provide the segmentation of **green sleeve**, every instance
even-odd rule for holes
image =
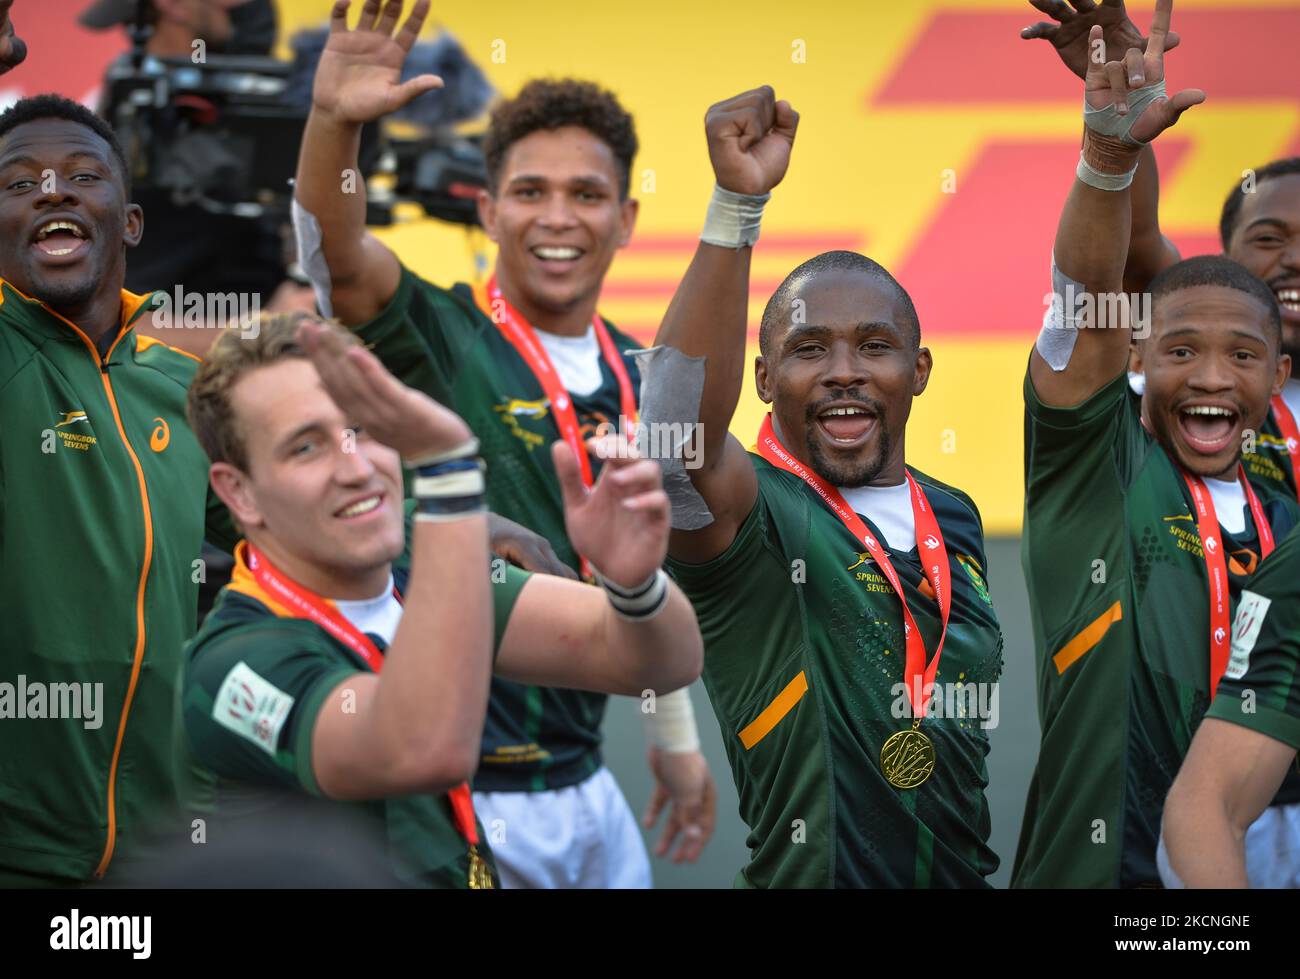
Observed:
[[[498,652],[507,626],[520,592],[532,573],[511,565],[503,558],[490,553],[489,564],[494,616],[494,659]],[[394,574],[400,585],[409,581],[412,552],[412,538],[414,527],[414,514],[417,504],[414,499],[409,498],[404,501],[405,541],[403,554],[394,562]]]
[[[183,709],[185,727],[194,757],[221,777],[267,785],[298,788],[314,795],[321,794],[315,778],[311,753],[312,734],[322,702],[339,683],[358,672],[295,621],[269,620],[263,623],[234,628],[209,639],[200,639],[192,649],[186,669]]]
[[[705,644],[706,671],[712,682],[710,694],[725,732],[752,719],[754,699],[783,671],[802,644],[803,626],[795,590],[809,572],[794,559],[805,554],[808,513],[789,498],[772,474],[760,471],[755,505],[738,530],[735,539],[724,553],[703,564],[688,564],[671,558],[665,566],[692,603]]]
[[[356,335],[373,350],[384,366],[405,384],[427,394],[444,405],[453,403],[452,389],[463,362],[487,319],[478,313],[467,290],[461,287],[454,291],[443,290],[425,281],[403,266],[397,290],[385,308],[373,319],[354,328]]]
[[[1238,601],[1234,619],[1230,660],[1207,715],[1257,731],[1300,750],[1300,569],[1300,536],[1294,531],[1264,563]]]
[[[1141,425],[1137,398],[1129,388],[1127,372],[1122,373],[1079,405],[1068,407],[1047,406],[1038,397],[1028,372],[1023,386],[1026,409],[1025,462],[1027,503],[1033,504],[1044,491],[1076,503],[1086,494],[1126,487],[1139,469],[1152,441]]]
[[[502,640],[519,595],[532,573],[518,568],[507,563],[504,564],[504,574],[498,573],[496,569],[502,566],[494,563],[505,559],[493,558],[494,568],[492,576],[492,594],[494,614],[494,662],[499,653]]]

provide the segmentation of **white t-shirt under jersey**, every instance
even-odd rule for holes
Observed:
[[[1204,482],[1212,497],[1218,522],[1223,529],[1234,535],[1242,533],[1246,527],[1248,505],[1244,489],[1238,479],[1224,480],[1213,478],[1205,478]]]
[[[537,338],[547,353],[564,387],[574,397],[585,397],[591,395],[600,387],[602,380],[600,346],[593,327],[589,325],[582,336],[563,336],[540,330],[535,331]]]
[[[354,626],[362,632],[380,636],[386,645],[391,645],[402,615],[402,606],[393,593],[394,585],[391,573],[385,590],[374,598],[365,600],[334,600],[335,605],[343,616]]]
[[[909,484],[905,480],[897,486],[840,488],[840,492],[855,512],[868,518],[876,526],[889,548],[906,552],[912,550],[916,545],[914,518]]]
[[[1284,387],[1281,395],[1283,400],[1296,418],[1300,421],[1300,380],[1294,379],[1289,379]],[[1293,370],[1300,370],[1300,365],[1293,365]]]

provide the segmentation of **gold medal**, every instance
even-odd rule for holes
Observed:
[[[469,852],[469,866],[468,885],[469,889],[494,889],[494,885],[489,867],[479,854],[475,845],[470,845]]]
[[[880,761],[882,771],[888,781],[897,788],[904,789],[915,788],[927,780],[933,772],[936,758],[933,744],[927,736],[919,730],[920,718],[914,720],[911,729],[894,733],[885,742],[881,750]]]

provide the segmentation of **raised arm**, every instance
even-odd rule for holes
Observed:
[[[412,535],[412,564],[402,618],[380,674],[358,673],[342,681],[321,706],[312,736],[314,774],[323,792],[330,797],[353,799],[445,790],[469,778],[476,767],[487,702],[492,658],[492,622],[486,513],[482,509],[448,520],[415,519]],[[470,429],[458,416],[421,393],[402,385],[364,348],[348,345],[318,324],[305,324],[298,335],[334,401],[363,433],[398,451],[406,462],[473,447]],[[456,490],[463,497],[473,496],[472,487]],[[420,482],[434,482],[440,477],[422,474]]]
[[[1142,147],[1174,123],[1184,110],[1205,100],[1200,90],[1186,90],[1168,99],[1164,93],[1163,50],[1172,10],[1172,0],[1159,0],[1146,53],[1131,47],[1121,60],[1106,61],[1101,26],[1093,25],[1089,37],[1091,56],[1085,83],[1085,123],[1081,161],[1059,224],[1053,253],[1059,276],[1053,288],[1065,303],[1067,324],[1072,312],[1082,316],[1063,351],[1059,336],[1047,347],[1052,363],[1044,355],[1044,333],[1031,356],[1031,379],[1039,398],[1048,405],[1069,406],[1081,403],[1122,372],[1127,362],[1131,332],[1126,313],[1111,300],[1121,292],[1130,239],[1131,215],[1131,181]]]
[[[25,60],[27,53],[26,43],[16,35],[13,23],[9,12],[14,0],[0,0],[0,74],[4,74],[15,68]]]
[[[1198,727],[1188,754],[1165,802],[1162,837],[1172,870],[1185,887],[1248,887],[1243,840],[1248,829],[1274,798],[1296,754],[1294,747],[1251,729],[1210,716]]]
[[[1040,22],[1022,29],[1021,38],[1045,40],[1051,44],[1065,67],[1080,79],[1085,79],[1088,65],[1088,37],[1093,25],[1102,26],[1105,50],[1118,53],[1137,47],[1145,53],[1148,41],[1129,17],[1122,0],[1104,0],[1100,3],[1082,0],[1072,7],[1059,0],[1031,0],[1032,6],[1054,18],[1055,22]],[[1149,145],[1142,147],[1131,191],[1131,233],[1124,273],[1124,292],[1142,293],[1157,274],[1181,259],[1177,249],[1161,232],[1158,219],[1159,181],[1154,154]],[[1164,48],[1166,52],[1177,46],[1180,37],[1172,31],[1166,35]]]
[[[436,75],[421,75],[400,84],[401,69],[429,10],[429,0],[420,0],[394,36],[402,5],[400,0],[381,1],[365,0],[357,27],[350,31],[346,23],[351,0],[336,0],[331,11],[329,36],[315,74],[312,108],[304,131],[295,186],[295,218],[301,260],[320,294],[328,290],[329,304],[321,307],[349,327],[364,323],[379,313],[395,293],[400,280],[400,264],[393,253],[365,230],[366,198],[358,161],[361,126],[399,109],[418,96],[443,84]]]
[[[564,498],[567,533],[575,548],[584,555],[606,584],[604,589],[554,577],[535,574],[522,588],[503,638],[495,669],[499,675],[518,682],[638,696],[650,689],[661,695],[683,688],[697,678],[702,667],[703,644],[692,606],[660,568],[667,551],[670,509],[657,462],[637,458],[634,448],[613,436],[587,443],[604,462],[600,475],[590,491],[583,484],[574,452],[561,440],[553,445],[553,455]]]
[[[799,118],[787,101],[776,101],[772,87],[764,86],[711,106],[706,116],[706,136],[717,187],[702,241],[666,312],[655,342],[694,357],[705,357],[705,376],[699,416],[703,439],[702,466],[688,471],[694,487],[707,504],[715,520],[699,530],[674,532],[670,550],[675,557],[694,562],[704,561],[725,551],[753,506],[757,493],[755,476],[743,446],[727,433],[742,389],[745,358],[750,267],[760,201],[737,199],[735,195],[763,198],[782,180],[787,168]],[[722,241],[729,235],[735,239],[724,245],[708,243]]]

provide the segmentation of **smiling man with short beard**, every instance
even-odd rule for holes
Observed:
[[[792,270],[765,306],[754,376],[759,397],[772,408],[750,453],[728,432],[742,386],[750,264],[762,206],[787,169],[799,116],[767,86],[713,105],[706,116],[706,137],[717,183],[701,243],[656,337],[669,350],[654,355],[645,369],[646,398],[702,382],[703,464],[678,488],[669,569],[695,605],[705,639],[704,677],[731,761],[751,853],[735,884],[748,887],[983,887],[999,861],[988,845],[987,732],[975,713],[935,708],[949,690],[991,691],[1001,675],[1002,636],[984,579],[986,564],[980,515],[968,496],[905,464],[906,427],[913,400],[925,391],[932,365],[909,294],[878,263],[849,251],[822,253]],[[681,393],[656,399],[681,404]]]

